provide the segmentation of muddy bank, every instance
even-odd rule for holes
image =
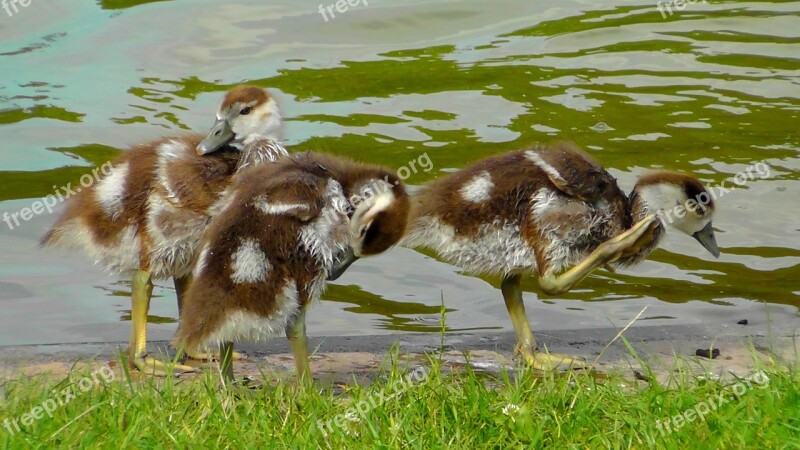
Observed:
[[[310,337],[310,349],[313,354],[311,364],[315,379],[336,384],[369,383],[387,362],[387,352],[392,348],[397,348],[400,360],[411,367],[428,364],[426,355],[441,355],[445,370],[460,370],[468,363],[475,370],[496,374],[505,369],[513,374],[519,367],[512,357],[514,342],[513,332],[484,333],[450,333],[443,336],[424,333],[391,335],[344,337]],[[627,330],[625,336],[648,366],[664,381],[677,367],[699,375],[715,377],[743,376],[752,371],[761,363],[793,364],[797,362],[798,330],[787,324],[780,326],[734,325],[730,326],[704,327],[692,326],[644,326]],[[76,366],[109,364],[119,370],[119,353],[125,349],[125,343],[85,343],[79,344],[15,346],[0,347],[0,379],[43,373],[63,376]],[[553,352],[580,356],[592,364],[603,353],[595,366],[599,372],[622,372],[633,378],[640,365],[620,339],[608,346],[619,330],[610,328],[552,331],[537,333],[539,346]],[[247,360],[234,363],[237,376],[249,376],[259,379],[292,379],[293,360],[285,339],[279,338],[265,344],[239,344],[237,350],[247,353]],[[164,342],[152,342],[150,346],[152,356],[164,358],[174,354]],[[719,348],[720,356],[712,360],[695,356],[696,349]],[[205,364],[206,370],[214,370],[214,364]]]

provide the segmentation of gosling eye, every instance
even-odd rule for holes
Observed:
[[[359,230],[359,238],[364,238],[369,228],[369,224],[365,224],[364,226],[363,224]]]
[[[252,108],[248,106],[248,107],[243,108],[240,112],[240,115],[247,115],[251,112]]]
[[[686,209],[690,212],[699,217],[703,216],[705,212],[705,210],[702,205],[692,202],[687,202],[686,206],[685,204],[685,209]]]

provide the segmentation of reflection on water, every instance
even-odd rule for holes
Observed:
[[[287,117],[286,141],[294,148],[321,150],[400,168],[427,151],[435,169],[415,173],[408,181],[416,185],[484,156],[558,138],[574,139],[611,170],[626,191],[645,170],[664,168],[693,172],[709,185],[733,186],[733,176],[760,161],[770,165],[770,177],[755,179],[721,197],[715,222],[723,257],[714,261],[690,239],[672,235],[651,260],[626,273],[598,273],[558,300],[540,296],[534,279],[525,280],[529,313],[536,328],[607,326],[609,320],[625,320],[649,304],[648,322],[677,323],[711,321],[773,305],[772,315],[791,317],[800,305],[800,228],[798,224],[800,73],[800,1],[693,4],[665,20],[651,1],[624,1],[613,7],[587,1],[375,2],[324,23],[315,5],[294,2],[130,1],[73,2],[35,2],[12,17],[0,17],[0,119],[5,151],[0,152],[0,213],[16,211],[111,158],[132,143],[209,127],[222,92],[243,80],[274,89]],[[314,334],[367,334],[391,331],[438,331],[443,297],[449,330],[509,328],[496,279],[470,277],[426,254],[400,249],[358,264],[310,311],[309,328]],[[55,217],[43,215],[12,231],[0,222],[0,241],[6,254],[0,266],[1,293],[0,344],[128,338],[125,326],[129,287],[91,267],[80,254],[41,252],[34,243]],[[172,289],[163,287],[153,305],[153,322],[172,322],[177,316]],[[168,338],[175,325],[154,325],[155,337]]]
[[[397,301],[385,299],[372,293],[365,291],[356,285],[345,286],[339,285],[331,285],[325,294],[325,300],[342,304],[345,311],[364,314],[377,314],[383,316],[380,320],[381,327],[388,330],[409,331],[432,331],[432,327],[438,330],[442,330],[438,320],[431,321],[431,317],[436,317],[442,314],[442,306],[430,306],[425,304],[408,301]],[[450,308],[444,308],[444,314],[454,310]]]
[[[99,0],[98,2],[103,9],[123,9],[149,3],[160,2],[170,0]]]

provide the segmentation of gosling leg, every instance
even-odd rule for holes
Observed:
[[[145,374],[157,376],[164,376],[169,373],[174,374],[189,372],[194,372],[194,369],[188,366],[178,365],[173,366],[171,370],[167,370],[167,365],[148,356],[146,335],[147,319],[153,288],[151,272],[144,270],[138,270],[135,274],[132,281],[132,323],[131,342],[128,350],[129,356],[134,366]]]
[[[536,352],[536,342],[529,324],[524,305],[520,283],[521,275],[517,274],[504,277],[501,288],[507,309],[512,322],[516,337],[515,356],[521,356],[527,364],[538,370],[550,370],[563,365],[577,367],[586,366],[576,358],[564,355]]]
[[[312,378],[309,363],[309,356],[305,322],[305,309],[303,306],[290,324],[286,326],[286,333],[294,359],[299,384],[306,384],[311,382]]]
[[[568,291],[596,269],[614,261],[625,255],[633,253],[643,246],[652,241],[654,232],[660,221],[655,215],[651,214],[623,233],[603,243],[581,262],[563,274],[557,275],[549,272],[542,275],[538,278],[538,282],[543,291],[550,295],[557,295]]]

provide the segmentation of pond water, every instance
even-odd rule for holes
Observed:
[[[800,226],[798,204],[800,182],[800,2],[696,2],[679,9],[647,0],[606,2],[550,0],[434,1],[371,0],[324,17],[317,2],[277,1],[35,1],[0,14],[0,214],[16,212],[101,164],[129,145],[167,135],[207,130],[224,90],[245,81],[272,88],[286,116],[286,143],[295,149],[321,150],[399,168],[427,153],[434,168],[418,171],[406,181],[418,185],[484,156],[562,138],[576,141],[611,171],[626,192],[646,170],[665,168],[693,173],[710,186],[736,187],[719,199],[715,224],[722,255],[717,261],[691,238],[672,234],[648,262],[620,273],[597,272],[568,294],[554,299],[539,295],[534,278],[525,282],[527,310],[535,330],[601,327],[624,324],[648,305],[640,325],[797,320],[800,300]],[[399,248],[385,255],[356,263],[308,313],[311,335],[353,335],[438,331],[442,300],[449,330],[505,330],[511,327],[495,279],[471,276],[424,253]],[[37,241],[57,215],[44,213],[13,229],[0,221],[0,345],[127,340],[129,313],[129,281],[105,275],[78,253],[38,250]],[[169,339],[178,313],[170,283],[160,281],[151,310],[151,339]],[[755,171],[738,187],[733,177],[758,163],[769,165],[768,173]]]

